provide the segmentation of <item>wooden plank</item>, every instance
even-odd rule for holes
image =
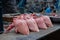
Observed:
[[[3,21],[12,22],[13,21],[13,17],[18,16],[16,15],[20,15],[20,13],[10,13],[12,14],[8,13],[10,14],[3,14]]]

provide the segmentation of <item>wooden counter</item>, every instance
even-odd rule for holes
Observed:
[[[3,21],[12,22],[13,21],[13,17],[17,15],[20,15],[20,13],[16,13],[14,14],[3,14]]]

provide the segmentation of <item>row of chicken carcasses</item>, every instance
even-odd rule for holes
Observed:
[[[43,30],[47,30],[49,26],[50,27],[53,27],[53,25],[49,17],[50,16],[46,16],[42,15],[38,16],[34,13],[32,14],[23,14],[16,16],[13,18],[13,22],[10,24],[8,28],[6,28],[5,33],[9,32],[11,29],[15,27],[15,29],[14,29],[16,33],[20,33],[26,35],[30,35],[28,34],[32,31],[33,32],[40,32],[38,31],[42,29]]]

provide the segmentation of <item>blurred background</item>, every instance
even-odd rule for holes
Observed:
[[[27,13],[36,12],[40,12],[41,10],[41,9],[45,8],[46,10],[46,8],[51,6],[52,4],[56,10],[58,10],[59,13],[60,11],[60,0],[5,0],[3,6],[5,7],[3,8],[4,14],[9,13],[21,13],[19,12],[23,13]],[[20,11],[23,10],[25,11]]]
[[[9,21],[11,19],[7,19],[13,17],[13,15],[21,14],[26,13],[43,13],[41,12],[45,13],[45,10],[51,6],[53,6],[57,13],[58,15],[60,12],[60,0],[4,0],[3,3],[3,9],[2,7],[3,11],[2,10],[3,14],[3,19],[6,20],[4,22],[5,25],[6,24],[8,23],[9,24],[8,22],[5,22],[6,21]],[[12,16],[11,17],[11,15],[12,15]]]

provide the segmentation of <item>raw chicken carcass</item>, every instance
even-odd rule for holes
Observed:
[[[36,14],[34,13],[30,15],[35,19],[37,18]]]
[[[34,18],[30,15],[32,14],[25,14],[24,18],[25,20],[27,19]]]
[[[35,19],[37,24],[40,29],[47,29],[47,27],[42,17],[37,18]]]
[[[48,27],[53,27],[53,25],[49,17],[50,16],[42,16],[42,18],[43,18],[45,22]]]
[[[9,31],[15,27],[13,23],[11,24],[10,24],[8,28],[7,27],[6,31]]]
[[[30,30],[35,32],[39,32],[39,30],[35,20],[32,18],[28,19],[26,19],[26,21]]]
[[[13,24],[14,22],[16,33],[17,31],[22,34],[27,35],[29,34],[29,29],[27,24],[25,20],[21,19],[15,19],[14,21],[13,19]]]

